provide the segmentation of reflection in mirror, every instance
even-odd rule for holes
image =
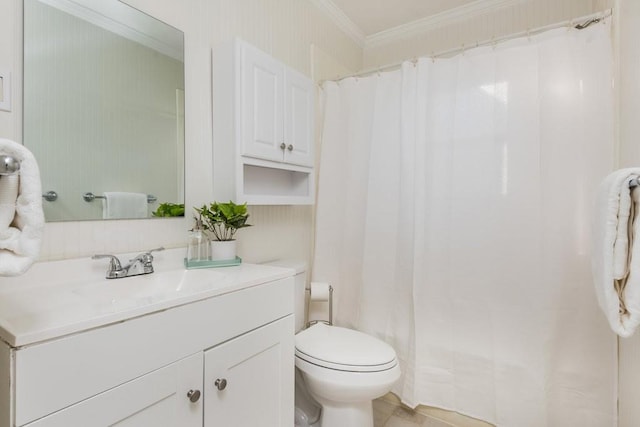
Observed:
[[[43,201],[47,221],[149,217],[164,203],[184,203],[184,72],[183,33],[116,0],[24,0],[24,143],[34,154],[40,166],[43,192],[54,191],[59,195],[56,201]],[[96,197],[88,202],[82,195],[92,192]],[[109,208],[103,197],[106,193],[109,197]]]

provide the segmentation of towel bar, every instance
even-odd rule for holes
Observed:
[[[97,196],[92,193],[92,192],[88,192],[83,194],[83,198],[85,202],[91,202],[95,200],[96,199],[104,199],[107,197],[103,196]],[[157,201],[157,197],[153,195],[148,194],[147,197],[147,203],[152,204],[150,203],[154,203]]]
[[[639,186],[640,184],[640,178],[635,178],[629,181],[629,188],[634,188]]]

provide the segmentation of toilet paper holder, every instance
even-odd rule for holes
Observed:
[[[333,313],[332,315],[333,309],[332,307],[333,303],[333,287],[329,284],[328,289],[329,294],[328,299],[329,311],[328,316],[328,320],[311,320],[306,322],[306,328],[307,328],[317,323],[323,323],[332,326],[333,324]],[[305,292],[308,294],[306,312],[309,313],[309,306],[311,302],[311,289],[306,287]]]

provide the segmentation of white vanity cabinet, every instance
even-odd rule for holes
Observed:
[[[29,427],[111,426],[115,425],[123,427],[166,426],[202,427],[202,409],[198,401],[191,402],[190,398],[200,396],[202,380],[202,352],[147,374],[93,397],[28,424]]]
[[[176,284],[177,288],[192,286],[188,278],[197,279],[198,292],[175,300],[174,304],[140,315],[136,310],[130,318],[120,312],[121,319],[85,329],[86,324],[74,333],[60,335],[50,332],[51,338],[33,342],[25,336],[6,334],[8,320],[0,318],[0,332],[3,340],[0,344],[0,427],[76,427],[95,426],[240,427],[245,426],[290,427],[293,421],[294,358],[293,279],[288,271],[279,269],[263,274],[264,266],[243,265],[229,268],[209,287],[202,284],[208,273],[199,269],[196,275],[185,274],[183,283]],[[127,279],[106,282],[105,286],[127,286]],[[59,301],[51,301],[52,310],[68,303],[61,296]],[[60,313],[61,319],[68,320],[68,314]],[[55,316],[45,312],[41,319]],[[77,288],[67,293],[77,295]]]
[[[251,204],[313,204],[314,184],[314,85],[311,79],[283,64],[267,54],[243,41],[236,41],[212,49],[213,68],[214,192],[219,200],[234,199]]]
[[[204,427],[227,426],[290,426],[294,423],[290,405],[293,398],[289,385],[294,383],[294,370],[290,368],[294,362],[293,355],[285,349],[294,347],[292,331],[294,327],[293,318],[290,316],[220,345],[205,352],[204,390],[205,408]]]

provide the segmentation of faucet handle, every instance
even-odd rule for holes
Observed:
[[[91,257],[93,260],[100,259],[109,258],[110,260],[109,267],[107,271],[107,278],[111,278],[118,277],[118,273],[123,270],[120,261],[116,256],[108,254],[98,254]]]
[[[137,255],[134,259],[130,260],[132,262],[138,260],[142,261],[142,263],[146,266],[151,267],[154,258],[151,254],[152,252],[156,252],[161,251],[165,249],[164,247],[160,247],[148,251],[139,255]]]
[[[110,258],[110,268],[113,270],[117,270],[121,269],[121,264],[119,260],[116,256],[108,254],[97,254],[90,257],[95,260],[98,259]]]

